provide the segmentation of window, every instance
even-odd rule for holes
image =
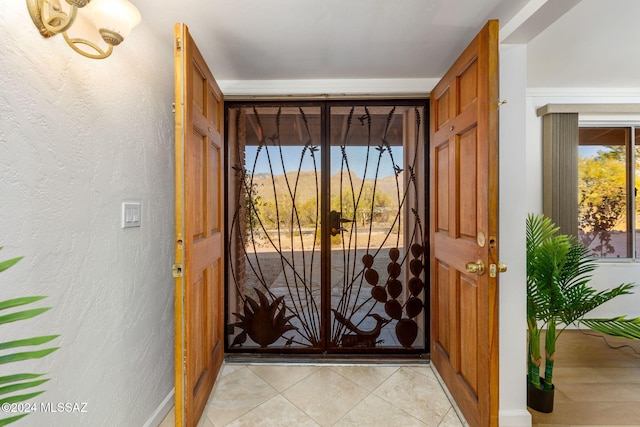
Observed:
[[[590,249],[592,256],[603,258],[637,258],[640,245],[640,211],[636,202],[637,189],[640,184],[640,126],[580,126],[579,131],[578,156],[578,237],[583,244]]]

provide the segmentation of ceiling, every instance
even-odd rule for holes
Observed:
[[[132,0],[139,9],[146,24],[170,43],[174,21],[186,23],[216,78],[222,80],[417,78],[441,76],[458,54],[490,17],[494,16],[497,8],[501,14],[513,15],[518,7],[529,0],[267,0]]]
[[[534,45],[537,61],[528,73],[536,75],[538,68],[556,79],[555,83],[562,84],[557,62],[567,74],[565,82],[572,82],[570,56],[560,48],[566,40],[578,40],[577,27],[587,32],[600,27],[597,12],[584,24],[586,12],[571,10],[596,4],[614,10],[610,5],[619,3],[640,5],[638,0],[620,0],[604,2],[600,0],[179,0],[132,0],[143,16],[143,25],[171,46],[173,42],[173,23],[185,22],[219,83],[280,81],[330,81],[343,80],[353,82],[369,79],[391,79],[399,81],[438,79],[488,19],[500,19],[501,41],[505,43],[528,43],[532,41],[545,40]],[[597,44],[609,53],[615,48],[601,36],[592,36],[601,41]],[[559,35],[549,38],[537,37],[551,27]],[[636,19],[637,13],[618,13],[622,19]],[[568,24],[560,23],[566,16],[575,16]],[[625,30],[640,33],[636,24]],[[555,63],[545,61],[553,56]]]
[[[582,0],[575,6],[528,44],[528,87],[619,88],[621,93],[636,92],[640,85],[640,56],[637,49],[640,44],[640,26],[637,21],[640,11],[640,0]]]

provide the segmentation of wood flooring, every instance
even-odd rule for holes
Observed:
[[[554,374],[554,383],[556,387],[554,409],[553,413],[545,414],[529,409],[532,415],[533,425],[538,427],[575,426],[640,426],[640,353],[640,341],[615,338],[588,331],[567,330],[560,335],[557,345]],[[611,348],[604,341],[603,336],[612,347],[631,346],[637,353],[627,347],[617,349]]]

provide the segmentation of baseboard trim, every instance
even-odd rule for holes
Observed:
[[[145,423],[142,427],[156,427],[160,425],[160,424],[173,407],[174,406],[175,388],[173,388],[156,409],[152,415]]]
[[[532,420],[531,415],[525,408],[520,410],[499,410],[499,427],[532,427]]]

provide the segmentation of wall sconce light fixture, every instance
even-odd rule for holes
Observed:
[[[128,35],[132,28],[140,22],[141,16],[136,7],[127,0],[27,0],[27,5],[31,18],[43,37],[48,38],[61,33],[69,46],[74,50],[84,56],[95,59],[107,58],[112,52],[113,46],[119,45]],[[85,38],[68,37],[67,31],[76,21],[78,14],[78,9],[86,6],[91,15],[94,26],[108,46],[106,50],[102,48],[96,43]],[[80,47],[86,45],[96,52],[87,52]],[[61,2],[69,4],[63,8]]]

